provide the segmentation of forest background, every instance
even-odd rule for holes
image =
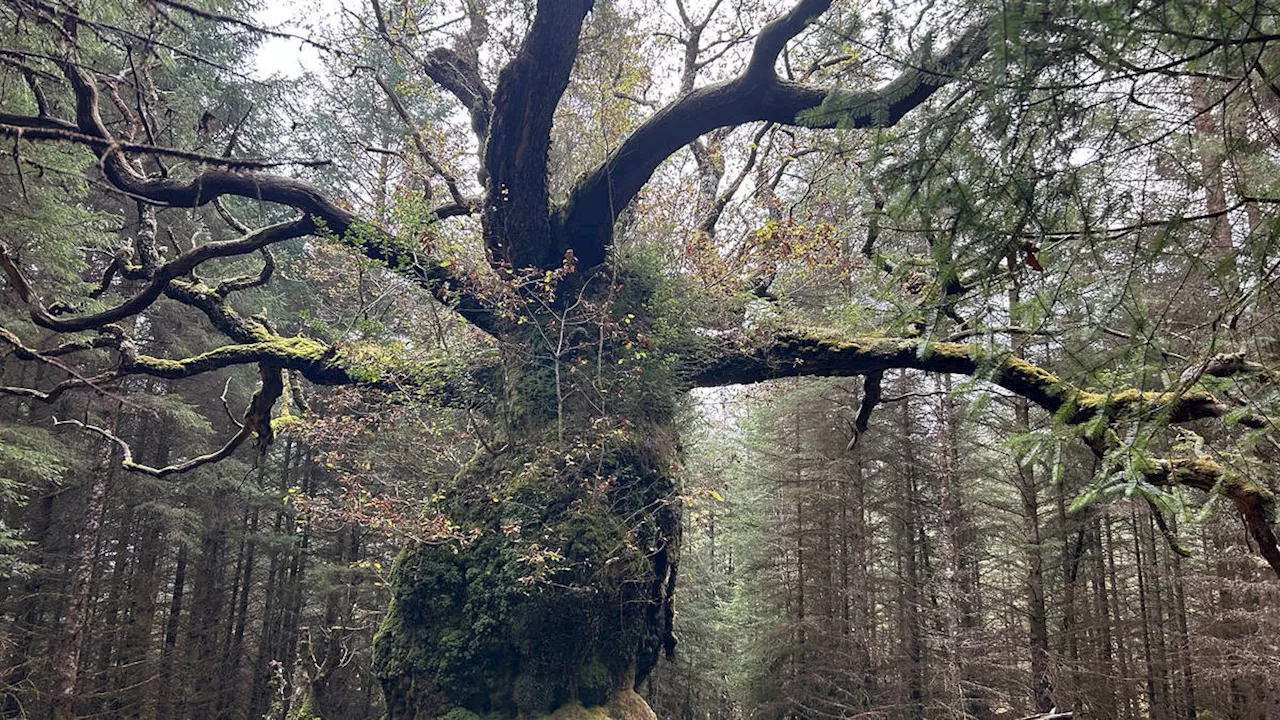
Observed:
[[[659,290],[632,310],[527,315],[544,334],[514,355],[556,369],[548,444],[578,452],[567,406],[702,384],[668,371],[666,338],[693,326],[700,343],[820,327],[848,336],[906,342],[908,360],[856,373],[795,364],[763,375],[834,374],[678,392],[679,484],[660,500],[682,514],[674,649],[638,687],[660,718],[1011,718],[1056,707],[1086,718],[1280,718],[1280,643],[1274,534],[1275,386],[1280,100],[1277,9],[1264,2],[960,2],[838,3],[796,33],[774,64],[785,79],[882,89],[919,70],[945,78],[905,113],[829,100],[796,123],[756,122],[720,126],[681,147],[618,215],[607,265],[647,276]],[[385,711],[372,645],[395,587],[391,569],[406,544],[457,552],[497,534],[521,542],[516,582],[533,594],[574,570],[567,551],[509,521],[483,528],[450,509],[477,457],[502,456],[513,435],[501,401],[459,368],[494,351],[460,316],[477,317],[466,292],[427,293],[379,248],[323,226],[182,270],[168,287],[204,287],[275,336],[321,343],[343,357],[341,382],[287,365],[272,403],[262,406],[270,365],[209,362],[227,332],[174,294],[127,315],[120,331],[71,337],[33,312],[32,295],[51,299],[50,319],[102,312],[151,281],[130,272],[290,221],[282,207],[242,196],[191,208],[155,208],[110,180],[107,144],[44,120],[76,116],[76,67],[95,78],[108,125],[151,175],[180,177],[242,159],[235,172],[272,171],[302,179],[431,258],[433,272],[485,266],[496,254],[483,213],[486,164],[457,89],[419,74],[412,48],[473,48],[477,77],[489,83],[520,50],[543,2],[345,4],[320,21],[264,30],[251,3],[6,1],[0,8],[0,127],[13,146],[0,166],[0,238],[6,263],[0,307],[0,712],[5,717],[375,718]],[[770,21],[805,3],[729,0],[661,5],[596,0],[548,131],[547,195],[563,199],[668,102],[737,76]],[[1023,358],[1090,393],[1094,404],[1055,412],[999,379],[999,360],[937,375],[925,343],[965,343],[992,358]],[[529,274],[513,261],[487,300],[550,298],[575,268],[563,253]],[[317,58],[298,76],[259,77],[249,68],[264,40]],[[562,344],[574,321],[610,340],[610,377]],[[206,358],[196,371],[122,372],[129,351],[157,358]],[[560,371],[590,375],[599,394],[561,392]],[[946,65],[976,26],[987,47]],[[1176,474],[1179,462],[1214,463],[1208,478]],[[74,42],[58,36],[67,16],[82,27]]]

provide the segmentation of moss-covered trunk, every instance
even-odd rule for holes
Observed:
[[[504,338],[508,359],[496,412],[501,433],[459,474],[440,507],[469,541],[407,547],[392,572],[393,600],[375,644],[375,662],[392,720],[534,718],[649,719],[654,715],[634,690],[673,643],[671,597],[675,582],[680,526],[675,470],[678,451],[674,417],[676,391],[656,332],[635,309],[656,307],[655,283],[595,274],[574,290],[574,306],[518,323],[531,331],[523,338]]]
[[[460,496],[449,504],[454,522],[481,533],[469,544],[421,545],[404,550],[392,574],[393,601],[377,639],[375,661],[384,688],[390,717],[398,720],[538,717],[647,718],[647,706],[632,692],[671,643],[671,605],[679,527],[669,455],[652,443],[623,438],[617,445],[569,450],[563,457],[515,452],[498,458],[480,457],[459,477]]]

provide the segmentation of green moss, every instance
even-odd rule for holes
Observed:
[[[425,390],[441,387],[454,369],[451,364],[439,358],[430,357],[424,358],[415,355],[399,344],[366,341],[348,344],[341,347],[337,353],[338,361],[356,379],[371,383],[390,376],[394,376]]]
[[[1245,478],[1237,474],[1227,472],[1211,460],[1204,459],[1197,462],[1215,465],[1221,477],[1222,485],[1228,492],[1232,490],[1257,497],[1262,503],[1274,503],[1276,499],[1275,494],[1270,488],[1257,481]],[[1207,468],[1200,468],[1199,472],[1205,472]]]
[[[159,358],[144,355],[137,358],[137,366],[154,375],[162,377],[182,377],[232,364],[238,364],[248,359],[256,361],[264,359],[274,361],[284,366],[296,367],[302,364],[321,362],[328,356],[329,348],[321,343],[302,337],[276,338],[263,342],[222,346],[196,356],[179,360]]]
[[[587,708],[577,701],[558,708],[553,714],[545,716],[547,720],[613,720],[604,708],[598,707]]]
[[[422,709],[440,715],[460,707],[477,714],[544,716],[572,702],[597,707],[652,667],[669,634],[669,608],[664,579],[678,549],[679,521],[674,482],[670,476],[673,442],[660,439],[661,432],[608,434],[608,444],[570,443],[571,450],[474,459],[457,479],[455,491],[445,503],[450,517],[462,526],[483,531],[478,539],[465,547],[425,546],[405,550],[392,572],[393,601],[375,644],[375,668],[383,681],[390,718],[409,718]]]
[[[1047,370],[1016,356],[1010,355],[1004,359],[1005,372],[1024,378],[1032,383],[1044,388],[1056,387],[1064,385],[1060,378]]]
[[[568,278],[580,291],[560,295],[580,298],[586,317],[566,322],[563,347],[547,349],[547,338],[560,338],[560,317],[530,317],[504,340],[500,393],[504,400],[492,447],[511,447],[503,454],[478,453],[445,489],[438,507],[459,527],[478,536],[466,545],[426,545],[405,549],[391,572],[393,600],[375,642],[374,661],[392,720],[422,717],[574,717],[605,718],[604,704],[650,671],[671,639],[670,581],[678,558],[681,507],[673,474],[678,444],[672,425],[680,398],[670,348],[687,339],[675,315],[680,311],[661,272],[600,270],[593,278]],[[388,365],[381,349],[355,347],[344,349],[341,361],[365,365],[370,373]]]
[[[287,720],[322,720],[321,716],[315,712],[312,698],[309,695],[302,704],[291,709],[287,716]]]
[[[656,720],[656,715],[644,700],[630,687],[614,695],[607,707],[609,714],[613,720]]]
[[[1081,410],[1096,411],[1107,406],[1122,411],[1145,407],[1160,410],[1171,410],[1203,404],[1211,404],[1216,402],[1214,396],[1206,391],[1195,389],[1182,392],[1162,392],[1142,391],[1132,388],[1119,391],[1104,393],[1083,391],[1079,392],[1076,401]]]

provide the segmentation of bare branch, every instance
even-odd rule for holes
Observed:
[[[119,448],[123,456],[122,465],[124,469],[159,478],[185,473],[200,467],[218,462],[230,456],[252,435],[257,434],[260,447],[265,448],[273,438],[270,415],[276,401],[282,395],[283,379],[281,370],[265,367],[260,368],[262,383],[258,391],[253,395],[243,423],[239,431],[216,451],[178,463],[158,468],[138,463],[133,458],[132,449],[126,441],[102,427],[75,420],[54,420],[54,426],[72,425],[108,440]]]
[[[25,345],[17,335],[5,328],[0,327],[0,340],[12,347],[14,355],[22,360],[42,362],[66,373],[72,377],[59,383],[49,391],[40,391],[33,388],[13,387],[0,387],[0,395],[25,397],[47,403],[51,403],[68,390],[87,387],[106,395],[112,395],[105,388],[105,384],[119,377],[119,373],[113,370],[91,377],[87,377],[56,358],[85,350],[104,348],[120,348],[124,342],[123,332],[113,327],[114,332],[107,333],[91,339],[64,343],[48,351],[40,351]]]
[[[113,308],[88,315],[66,318],[53,316],[35,294],[25,276],[4,244],[0,241],[0,266],[29,309],[32,321],[44,328],[61,332],[71,332],[98,328],[144,311],[162,295],[171,281],[189,273],[201,264],[211,259],[239,255],[263,248],[272,243],[303,236],[315,231],[315,225],[309,217],[266,227],[236,240],[211,242],[198,246],[154,270],[147,285],[135,295]]]
[[[590,267],[603,261],[616,219],[650,178],[661,162],[684,146],[715,129],[758,121],[823,128],[840,127],[860,128],[892,126],[986,53],[986,25],[982,22],[966,30],[946,51],[917,67],[905,69],[897,79],[874,91],[854,92],[782,80],[773,72],[773,63],[784,45],[830,3],[825,0],[801,0],[788,14],[770,23],[757,39],[751,62],[737,78],[687,92],[640,125],[604,162],[582,178],[554,219],[554,230],[560,255],[571,248],[582,266]]]
[[[256,275],[232,278],[221,281],[215,289],[216,294],[223,297],[235,292],[266,285],[275,271],[275,259],[268,247],[264,247],[259,250],[264,262],[262,270]]]
[[[478,67],[479,47],[487,34],[487,25],[482,13],[472,3],[468,3],[471,29],[453,48],[434,48],[421,57],[392,34],[388,26],[379,0],[371,0],[378,33],[389,46],[403,51],[415,60],[426,75],[460,101],[469,113],[473,131],[480,142],[482,155],[488,138],[493,106],[493,95],[480,76]]]
[[[239,18],[208,10],[177,0],[154,0],[160,4],[177,9],[190,15],[216,23],[234,25],[263,36],[297,40],[315,47],[320,50],[341,56],[343,52],[331,46],[308,37],[263,27]]]
[[[443,179],[454,205],[464,207],[480,203],[475,200],[467,200],[459,189],[456,177],[445,169],[430,150],[425,139],[404,104],[395,88],[390,85],[380,73],[375,73],[375,81],[384,92],[395,111],[407,128],[419,156],[428,167]]]
[[[233,378],[229,375],[225,382],[223,391],[219,398],[223,408],[229,420],[239,428],[243,429],[244,425],[240,420],[235,417],[230,408],[227,397]]]
[[[729,203],[737,193],[746,179],[754,169],[759,155],[759,146],[766,134],[775,126],[771,123],[765,123],[753,136],[749,144],[749,150],[743,166],[725,190],[713,202],[699,224],[699,230],[711,235]]]
[[[63,121],[43,117],[37,118],[4,115],[0,124],[0,135],[31,141],[64,141],[88,146],[99,152],[131,152],[189,160],[213,166],[231,169],[265,169],[289,166],[322,167],[333,163],[329,160],[286,159],[282,160],[244,159],[210,155],[178,149],[126,141],[114,141],[90,135],[60,126]]]
[[[496,320],[471,291],[469,280],[456,275],[450,264],[437,263],[421,257],[414,247],[395,238],[336,204],[311,185],[291,178],[211,167],[186,180],[147,177],[127,156],[120,145],[112,139],[100,115],[96,85],[84,70],[68,62],[60,64],[75,93],[77,126],[80,134],[108,142],[99,153],[101,167],[112,185],[131,196],[157,204],[178,207],[198,207],[229,195],[290,206],[306,214],[297,224],[311,224],[311,229],[301,234],[322,230],[331,233],[356,250],[436,294],[479,328],[491,332]],[[259,248],[245,244],[238,252],[249,252]],[[462,209],[450,207],[446,214],[464,214]]]

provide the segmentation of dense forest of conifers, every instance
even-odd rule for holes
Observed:
[[[886,378],[887,402],[869,434],[850,448],[860,391],[855,382],[809,382],[703,399],[711,418],[697,422],[685,476],[686,529],[675,659],[661,665],[646,687],[658,717],[1013,717],[1030,707],[1030,692],[1043,693],[1061,708],[1095,718],[1267,718],[1276,711],[1280,626],[1276,583],[1261,570],[1229,510],[1173,528],[1189,558],[1174,552],[1145,503],[1133,499],[1079,512],[1067,511],[1093,476],[1092,457],[1022,430],[1026,409],[1019,402],[958,400],[946,385],[905,376]],[[26,542],[4,587],[5,717],[37,716],[67,642],[82,644],[76,711],[86,717],[284,718],[310,693],[321,694],[332,717],[377,717],[382,696],[369,670],[369,647],[387,598],[383,583],[402,538],[361,521],[358,509],[307,522],[287,500],[291,493],[340,496],[342,468],[325,464],[334,447],[321,438],[286,437],[256,466],[226,463],[187,488],[146,481],[111,468],[100,447],[78,447],[75,463],[48,433],[19,429],[35,419],[16,402],[6,408],[5,471],[32,499],[7,511],[6,526]],[[181,441],[171,417],[164,421],[122,406],[117,419],[131,439]],[[76,589],[88,597],[84,635],[69,637],[63,621]],[[216,423],[221,387],[214,382],[202,394]],[[74,416],[71,403],[52,414]],[[157,441],[156,455],[174,451]]]
[[[956,398],[948,384],[905,377],[886,379],[885,395],[902,398],[883,408],[876,428],[851,448],[851,427],[861,396],[856,383],[819,382],[768,390],[732,399],[748,430],[707,430],[698,443],[701,459],[691,471],[684,589],[678,604],[683,654],[656,674],[651,688],[662,717],[1024,717],[1031,693],[1042,693],[1053,706],[1086,718],[1269,718],[1276,712],[1277,590],[1239,539],[1239,521],[1227,513],[1173,527],[1187,558],[1174,551],[1144,501],[1132,500],[1081,511],[1070,510],[1095,470],[1089,453],[1061,447],[1050,436],[1025,434],[1025,404],[1005,399],[981,403]]]
[[[268,7],[241,0],[5,0],[0,3],[0,713],[0,717],[273,720],[1019,720],[1263,720],[1280,717],[1280,546],[1276,541],[1280,343],[1280,9],[1260,0],[834,2],[830,0],[401,0],[298,7],[293,22],[267,28]]]

